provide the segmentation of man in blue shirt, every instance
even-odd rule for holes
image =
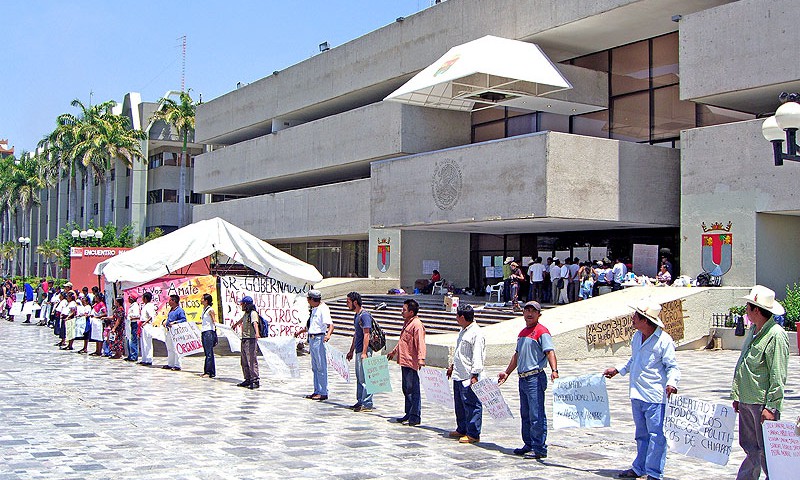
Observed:
[[[181,371],[181,357],[177,354],[172,336],[170,327],[175,324],[187,322],[187,319],[184,311],[180,306],[180,296],[173,294],[169,296],[168,304],[171,309],[168,313],[168,317],[165,323],[166,331],[166,344],[168,355],[167,364],[161,368],[177,371]]]
[[[527,458],[540,459],[547,457],[547,447],[546,443],[547,425],[544,403],[544,394],[547,384],[547,377],[544,370],[549,363],[552,381],[558,378],[557,360],[551,335],[546,327],[538,323],[541,313],[541,307],[538,302],[530,301],[524,305],[523,314],[527,326],[518,334],[516,351],[505,371],[499,374],[498,385],[502,385],[516,367],[519,377],[520,409],[524,447],[513,450],[516,455],[523,455]]]
[[[618,374],[625,375],[630,373],[630,395],[637,447],[637,455],[632,464],[632,468],[619,473],[617,478],[637,478],[646,475],[648,480],[662,479],[666,456],[667,441],[663,429],[667,398],[672,394],[677,393],[677,384],[680,378],[680,373],[675,355],[675,347],[672,338],[663,330],[664,325],[659,316],[662,308],[659,304],[645,301],[633,307],[635,311],[632,317],[633,326],[637,331],[631,340],[632,354],[626,363],[616,368],[605,369],[604,374],[609,379]]]
[[[372,327],[372,318],[371,314],[362,308],[362,300],[361,295],[357,292],[351,292],[347,294],[347,305],[348,309],[354,312],[354,334],[350,349],[346,357],[348,361],[352,360],[355,352],[355,367],[357,394],[357,402],[351,407],[354,412],[371,412],[373,408],[373,395],[367,393],[365,377],[362,361],[371,356],[372,352],[369,346],[370,331]]]

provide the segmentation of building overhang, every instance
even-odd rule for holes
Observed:
[[[436,223],[421,225],[395,225],[382,227],[399,228],[406,230],[440,231],[447,232],[474,233],[501,235],[506,234],[534,234],[581,231],[653,228],[678,228],[678,225],[668,224],[646,223],[590,219],[572,218],[532,217],[526,218],[499,218],[491,220],[474,221],[469,219],[459,222]]]

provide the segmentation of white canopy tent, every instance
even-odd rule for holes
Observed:
[[[123,290],[146,283],[169,274],[220,251],[232,259],[276,280],[294,285],[314,284],[322,280],[322,275],[315,267],[296,258],[263,241],[243,230],[219,218],[215,218],[194,223],[100,263],[96,267],[94,273],[105,277],[108,282],[119,282]]]
[[[467,111],[478,110],[500,106],[512,106],[529,110],[540,110],[551,101],[539,96],[573,87],[537,45],[520,41],[492,36],[486,36],[452,48],[438,60],[420,72],[383,100],[438,108]]]

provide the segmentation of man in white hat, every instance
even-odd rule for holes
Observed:
[[[295,335],[296,338],[303,333],[308,332],[308,338],[310,350],[314,389],[313,393],[304,397],[309,399],[323,401],[328,399],[328,388],[327,359],[324,344],[331,338],[334,326],[328,305],[321,300],[322,295],[319,290],[314,289],[307,292],[307,299],[310,310],[310,315],[307,326],[298,331]]]
[[[731,394],[734,409],[739,413],[739,443],[747,455],[738,472],[737,480],[759,479],[762,467],[768,477],[761,423],[766,420],[779,420],[783,402],[789,356],[789,343],[787,335],[783,328],[775,323],[773,316],[785,314],[784,308],[775,300],[775,292],[763,286],[757,285],[751,289],[750,294],[742,298],[747,301],[746,316],[752,324],[743,343],[741,354],[735,369]]]
[[[632,355],[626,363],[616,368],[605,369],[604,374],[609,379],[618,374],[625,375],[630,373],[630,395],[637,447],[637,454],[631,469],[620,472],[617,478],[638,478],[647,474],[647,480],[662,479],[665,464],[667,443],[663,428],[667,398],[672,394],[677,393],[677,384],[680,378],[673,339],[664,330],[664,325],[659,316],[662,307],[657,303],[643,301],[631,308],[635,310],[632,317],[633,327],[637,330],[631,341]]]

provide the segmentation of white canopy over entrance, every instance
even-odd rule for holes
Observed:
[[[219,218],[214,218],[191,224],[165,236],[150,241],[140,246],[98,264],[94,271],[95,275],[102,275],[110,282],[120,282],[124,290],[159,278],[220,251],[232,259],[276,280],[294,285],[313,284],[322,280],[322,276],[316,268],[284,252],[241,229]]]
[[[493,36],[486,36],[479,39],[454,47],[438,60],[420,72],[383,100],[440,108],[465,111],[479,110],[499,106],[511,106],[532,110],[541,110],[549,102],[542,95],[572,88],[572,86],[537,45]]]

